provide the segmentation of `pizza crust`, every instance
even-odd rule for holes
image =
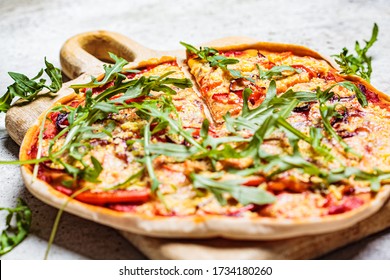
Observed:
[[[121,230],[153,237],[174,238],[206,238],[219,237],[242,240],[276,240],[300,236],[326,233],[347,228],[372,215],[382,207],[389,197],[390,193],[390,185],[383,186],[380,191],[372,201],[358,208],[342,214],[331,216],[297,219],[250,218],[242,217],[230,217],[214,215],[178,217],[164,217],[160,216],[154,217],[132,213],[124,213],[97,206],[89,205],[70,198],[54,189],[48,183],[33,178],[31,170],[24,165],[21,169],[23,179],[30,192],[40,200],[56,208],[62,208],[67,203],[65,211],[89,220]]]

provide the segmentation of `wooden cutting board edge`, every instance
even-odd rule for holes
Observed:
[[[149,237],[121,231],[121,234],[150,259],[309,259],[314,258],[383,230],[390,227],[390,201],[382,209],[372,216],[347,229],[325,234],[301,237],[276,241],[245,241],[229,240],[220,238],[197,240],[168,239]],[[155,51],[142,46],[127,37],[116,33],[104,31],[98,31],[84,33],[70,38],[64,45],[61,51],[61,63],[65,74],[71,78],[79,77],[77,81],[84,81],[90,75],[100,74],[103,70],[103,62],[97,58],[108,60],[105,53],[109,51],[128,58],[131,62],[129,66],[136,65],[143,60],[147,60],[152,57],[173,56],[177,57],[180,65],[184,68],[187,75],[192,78],[186,66],[183,62],[185,55],[185,51]],[[68,86],[76,81],[73,80],[65,84],[64,88],[56,98],[45,97],[44,99],[22,107],[15,106],[6,115],[6,127],[10,135],[19,145],[22,141],[23,135],[41,113],[58,99],[70,93]],[[250,44],[258,41],[254,39],[245,37],[227,37],[204,44],[210,46],[218,46]],[[27,109],[33,113],[27,116],[22,113]],[[334,66],[332,60],[325,58]]]
[[[390,225],[390,201],[381,210],[367,219],[360,222],[349,228],[331,233],[293,238],[284,240],[270,241],[248,241],[230,240],[219,238],[199,240],[184,240],[155,238],[138,235],[122,231],[119,232],[144,254],[151,259],[221,259],[260,259],[265,260],[288,259],[311,259],[319,257],[334,250],[360,240],[371,235],[387,229]]]

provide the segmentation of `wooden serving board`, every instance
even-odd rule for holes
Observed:
[[[127,232],[121,232],[123,236],[147,256],[152,259],[308,259],[318,257],[337,248],[356,241],[390,227],[390,203],[388,202],[382,209],[372,216],[349,228],[335,232],[307,237],[307,236],[275,241],[248,241],[228,240],[220,238],[197,240],[184,240],[155,238],[143,236]],[[103,72],[103,64],[109,62],[108,51],[129,60],[131,66],[136,66],[142,61],[165,56],[175,56],[190,78],[187,67],[183,63],[185,56],[185,49],[178,51],[155,51],[142,46],[126,37],[116,33],[100,31],[81,34],[71,38],[65,43],[61,51],[61,62],[63,71],[72,81],[65,83],[59,93],[54,97],[44,93],[36,100],[29,104],[20,103],[10,109],[6,116],[6,127],[13,140],[20,145],[27,130],[36,120],[41,113],[59,99],[71,93],[70,84],[90,81],[90,75],[97,75]],[[253,39],[244,37],[230,37],[203,44],[216,47],[238,45],[242,47],[258,41]],[[278,44],[276,48],[283,52],[283,45]],[[319,55],[313,51],[312,55],[319,58]],[[284,48],[288,50],[288,45]]]

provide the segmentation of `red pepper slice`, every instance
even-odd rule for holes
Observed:
[[[248,178],[246,182],[242,185],[248,186],[252,186],[256,187],[260,185],[262,183],[266,181],[267,180],[263,177],[258,176],[254,176],[249,178]]]
[[[45,124],[45,129],[43,135],[43,139],[50,139],[54,138],[57,134],[58,133],[55,123],[48,122],[50,123]]]
[[[114,85],[114,81],[110,81],[112,82],[108,82],[108,83],[103,85],[99,87],[92,88],[92,93],[93,95],[102,93],[103,92],[107,89],[113,86]]]
[[[310,79],[316,76],[314,72],[310,69],[303,65],[292,65],[290,66],[296,69],[299,69],[308,73],[309,75],[309,77]]]
[[[254,92],[250,95],[249,100],[253,105],[258,103],[258,102],[263,100],[264,99],[266,94],[264,89],[257,87],[252,91]]]
[[[213,94],[212,99],[218,102],[222,102],[227,100],[229,95],[228,93],[215,93],[217,94]]]
[[[112,203],[126,203],[131,202],[135,203],[140,202],[145,202],[149,200],[150,194],[150,189],[143,189],[141,190],[122,190],[106,191],[96,192],[86,191],[76,196],[75,199],[90,204],[98,205],[102,205]]]
[[[228,57],[234,56],[233,57],[242,55],[243,53],[243,51],[237,51],[232,50],[232,51],[221,52],[219,53],[225,56]]]

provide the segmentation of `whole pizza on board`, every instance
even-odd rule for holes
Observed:
[[[180,67],[173,56],[141,62],[138,67],[126,68],[127,61],[111,54],[114,65],[105,66],[105,73],[84,84],[73,85],[74,92],[46,111],[28,132],[22,144],[20,155],[21,160],[30,160],[31,164],[22,166],[22,174],[29,190],[47,203],[58,206],[66,204],[66,211],[123,230],[152,236],[196,238],[215,237],[268,240],[328,232],[348,227],[369,216],[379,209],[389,196],[389,187],[384,185],[390,176],[390,121],[389,102],[386,96],[358,77],[341,75],[329,61],[315,52],[303,47],[293,45],[260,43],[251,45],[217,48],[199,48],[183,43],[187,50],[186,65]]]

